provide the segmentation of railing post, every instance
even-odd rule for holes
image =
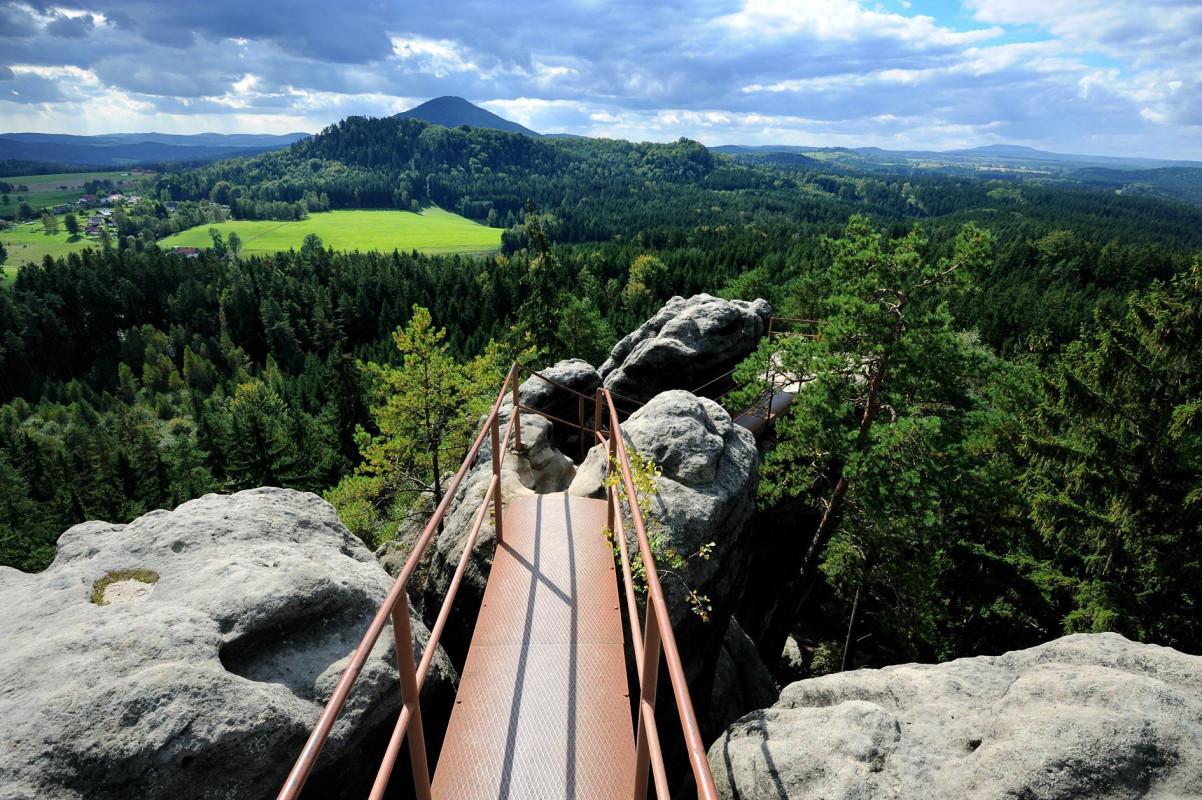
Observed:
[[[612,418],[612,410],[611,416],[608,441],[606,475],[608,479],[616,468],[617,450],[617,437],[621,435],[620,431]],[[607,522],[608,528],[611,532],[615,530],[615,516],[618,510],[619,494],[617,487],[610,487],[608,494],[610,500],[607,510]]]
[[[583,458],[585,451],[585,425],[584,396],[578,397],[578,414],[579,436],[579,455]]]
[[[495,415],[492,420],[491,429],[492,473],[497,485],[493,494],[496,539],[499,544],[503,539],[502,527],[503,505],[500,479],[501,465],[501,456],[499,434],[499,419]],[[515,430],[518,426],[515,419]],[[515,415],[517,410],[515,405]]]
[[[427,756],[413,653],[413,638],[410,624],[407,593],[403,592],[392,610],[392,616],[403,703],[410,711],[407,736],[416,797],[420,800],[430,800],[431,794]]]
[[[645,713],[654,717],[661,646],[658,618],[648,597],[645,617],[638,724],[636,743],[635,782],[635,800],[646,800],[649,779],[650,749],[645,719]]]
[[[512,398],[513,408],[513,425],[515,440],[514,448],[516,452],[522,449],[521,435],[520,398],[519,382],[520,372],[516,361],[511,367]]]
[[[590,448],[595,445],[601,440],[602,420],[602,404],[601,389],[597,389],[594,398],[594,436]]]

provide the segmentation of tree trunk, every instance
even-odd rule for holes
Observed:
[[[857,586],[853,600],[841,662],[840,671],[846,671],[849,660],[854,657],[853,648],[853,638],[857,614],[861,593],[867,581],[867,570]]]
[[[437,509],[442,500],[443,492],[442,492],[440,468],[439,456],[437,446],[435,446],[432,452],[433,490],[433,498],[434,508]],[[440,517],[438,524],[438,533],[441,537],[444,529],[443,517]]]

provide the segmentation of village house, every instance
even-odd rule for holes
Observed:
[[[189,258],[197,258],[200,254],[200,249],[196,247],[182,246],[176,246],[171,249],[172,254],[183,256]]]

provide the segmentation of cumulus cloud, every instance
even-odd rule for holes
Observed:
[[[41,0],[0,0],[0,50],[12,73],[0,93],[3,127],[84,132],[146,128],[177,130],[316,130],[348,114],[390,114],[437,94],[458,94],[538,130],[656,139],[691,136],[712,144],[727,142],[953,147],[1003,141],[1091,152],[1132,152],[1202,158],[1202,84],[1202,7],[1194,0],[1059,0],[964,0],[962,14],[925,15],[908,3],[865,0],[528,0],[520,9],[490,0],[349,1],[336,8],[323,0],[174,0],[80,0],[66,8]]]

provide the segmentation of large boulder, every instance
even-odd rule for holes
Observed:
[[[680,575],[665,571],[662,581],[694,696],[708,698],[714,682],[714,674],[733,612],[744,591],[752,548],[749,522],[754,512],[758,459],[754,439],[748,430],[733,424],[730,415],[712,400],[697,397],[685,391],[667,391],[653,398],[620,425],[627,444],[662,468],[652,506],[652,525],[661,531],[664,546],[686,557],[699,552],[703,545],[711,545],[708,558],[693,557]],[[603,444],[590,450],[568,491],[579,496],[604,497],[603,480],[608,458]],[[730,716],[713,716],[703,711],[703,727],[717,735],[731,720]],[[690,589],[709,598],[709,621],[695,613],[689,594]],[[633,531],[628,531],[633,546]]]
[[[167,511],[154,511],[126,525],[92,522],[74,526],[60,537],[55,562],[39,575],[0,567],[0,720],[0,798],[259,798],[274,796],[359,640],[392,582],[367,549],[343,527],[332,507],[313,494],[266,488],[226,496],[209,495]],[[310,787],[320,796],[337,796],[346,775],[363,772],[358,754],[365,739],[388,727],[400,704],[391,631],[383,632],[323,753]],[[427,713],[446,715],[456,675],[442,653],[434,661],[424,696]],[[418,657],[428,637],[425,627],[413,619]]]
[[[707,294],[699,294],[690,298],[674,297],[651,318],[616,344],[600,371],[605,387],[620,395],[642,402],[665,390],[674,389],[694,390],[734,368],[754,350],[760,337],[765,333],[772,308],[764,299],[749,301],[719,299]]]
[[[783,798],[958,798],[974,797],[1067,800],[1071,798],[1202,797],[1202,659],[1163,647],[1132,642],[1116,634],[1072,635],[1035,648],[992,657],[967,658],[936,665],[912,664],[842,673],[794,683],[785,689],[776,705],[743,717],[710,748],[709,759],[722,797],[755,800]]]

